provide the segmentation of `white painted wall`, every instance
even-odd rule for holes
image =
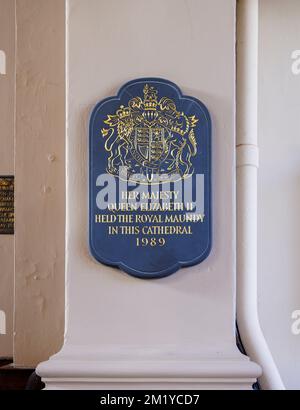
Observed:
[[[293,336],[291,328],[293,321],[291,316],[293,311],[300,310],[300,254],[299,250],[300,242],[300,121],[300,74],[294,75],[291,69],[293,60],[291,58],[292,51],[300,49],[300,0],[260,0],[259,105],[259,137],[260,157],[259,180],[259,248],[258,272],[259,282],[259,313],[263,330],[286,387],[300,389],[300,334]]]
[[[234,338],[233,325],[234,293],[234,283],[231,279],[235,269],[234,214],[234,69],[234,1],[206,0],[172,1],[129,1],[69,0],[68,52],[68,129],[67,234],[68,274],[71,280],[68,287],[68,299],[72,307],[67,325],[67,333],[74,343],[79,343],[87,337],[95,343],[107,344],[119,342],[141,344],[179,344],[200,342],[211,354],[224,347],[224,343],[230,347]],[[180,271],[170,277],[156,281],[145,281],[134,279],[127,275],[98,263],[89,255],[87,229],[87,125],[91,108],[100,100],[117,92],[119,87],[131,79],[146,76],[157,76],[171,80],[181,86],[184,93],[202,99],[211,112],[213,125],[214,197],[214,244],[210,257],[200,265]],[[186,324],[181,319],[184,310],[189,310],[190,332],[182,331]],[[128,331],[128,320],[134,316],[138,323]],[[213,325],[206,326],[208,311]],[[98,326],[90,319],[96,313]],[[84,335],[78,323],[85,323]],[[86,302],[78,304],[78,298]],[[212,20],[218,32],[212,26]]]

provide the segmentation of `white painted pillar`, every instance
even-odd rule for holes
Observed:
[[[238,0],[237,59],[237,317],[239,329],[243,344],[247,353],[251,358],[262,366],[263,374],[259,380],[262,388],[267,389],[283,389],[283,384],[263,335],[259,324],[257,308],[257,182],[258,160],[257,131],[258,83],[257,79],[258,73],[258,0]]]
[[[253,383],[260,374],[260,367],[239,352],[235,342],[235,271],[236,267],[235,212],[235,1],[203,0],[163,0],[144,1],[136,0],[112,1],[88,0],[69,0],[67,12],[67,115],[66,197],[66,323],[65,342],[61,351],[47,362],[40,364],[37,370],[45,382],[47,389],[68,388],[124,389],[128,388],[179,389],[251,389]],[[99,100],[117,93],[119,87],[130,79],[147,76],[159,76],[177,83],[184,93],[203,100],[212,115],[213,133],[212,141],[213,197],[213,246],[210,256],[199,265],[183,269],[168,277],[156,280],[141,280],[96,262],[88,251],[88,220],[87,129],[90,111]]]

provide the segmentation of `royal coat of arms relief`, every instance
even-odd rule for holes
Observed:
[[[122,105],[113,113],[108,115],[104,122],[107,126],[101,130],[105,143],[105,149],[108,153],[107,172],[122,179],[143,184],[154,184],[175,181],[186,178],[192,175],[194,171],[192,158],[197,155],[197,143],[194,130],[197,126],[198,119],[194,115],[188,116],[177,108],[175,102],[170,98],[158,95],[158,91],[153,86],[146,84],[143,89],[143,97],[135,96],[130,99],[127,106]]]

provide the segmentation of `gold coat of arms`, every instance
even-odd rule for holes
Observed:
[[[188,116],[177,108],[173,100],[164,96],[159,96],[156,88],[147,84],[143,87],[143,96],[133,96],[129,101],[127,106],[122,105],[113,113],[108,115],[104,122],[108,126],[100,131],[105,139],[105,148],[109,155],[107,165],[107,172],[113,175],[127,180],[144,184],[154,184],[179,180],[192,175],[194,171],[192,159],[197,153],[197,144],[194,130],[197,125],[198,119],[194,116]],[[120,173],[120,169],[126,169],[126,176]]]

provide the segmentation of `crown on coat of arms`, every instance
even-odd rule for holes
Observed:
[[[157,91],[153,86],[149,86],[147,83],[144,87],[143,91],[144,95],[144,101],[143,103],[145,110],[156,110],[158,104],[157,97],[158,92]]]

